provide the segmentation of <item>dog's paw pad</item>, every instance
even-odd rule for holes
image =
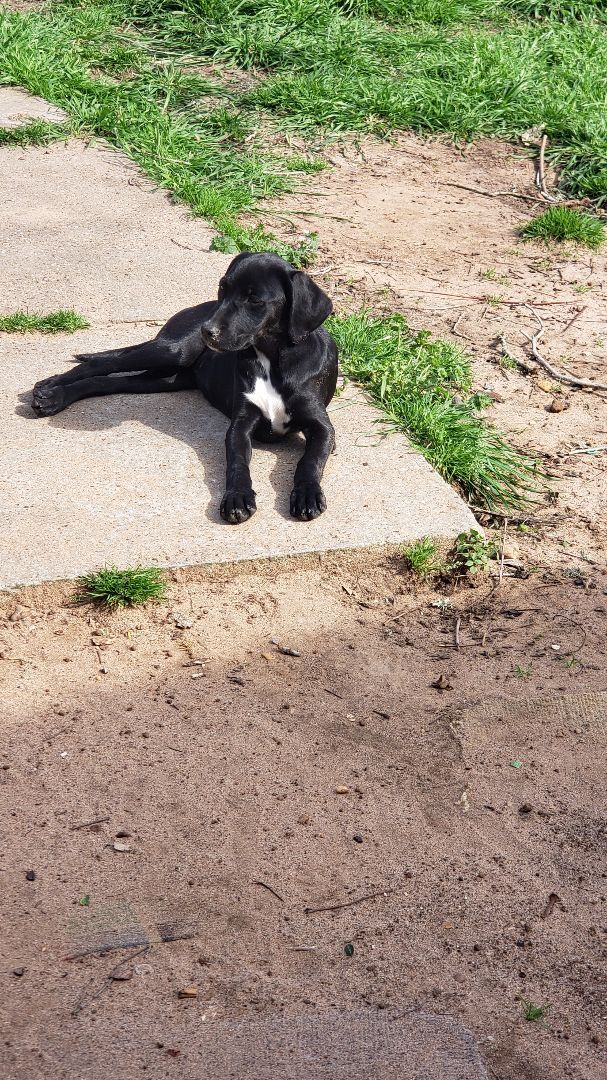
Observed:
[[[255,493],[251,490],[243,492],[227,491],[222,501],[220,511],[221,517],[227,522],[231,524],[239,524],[245,521],[255,513],[256,509]]]
[[[326,509],[326,500],[321,487],[317,484],[307,484],[293,490],[290,499],[290,515],[300,520],[313,520],[322,514]]]
[[[32,406],[38,415],[43,416],[51,416],[63,410],[66,404],[64,390],[59,386],[45,385],[45,383],[40,383],[34,388],[32,398]]]

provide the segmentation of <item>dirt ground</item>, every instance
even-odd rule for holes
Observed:
[[[318,230],[320,243],[317,271],[343,313],[367,304],[372,311],[395,310],[406,315],[411,326],[454,341],[474,357],[475,389],[486,392],[494,401],[486,415],[518,445],[539,454],[550,477],[540,518],[556,524],[526,538],[525,557],[567,570],[573,561],[602,563],[607,537],[607,421],[606,394],[574,390],[554,380],[531,361],[527,337],[538,330],[537,312],[545,328],[538,348],[552,365],[586,379],[607,383],[607,314],[605,288],[607,257],[585,249],[520,242],[519,227],[549,204],[505,196],[491,198],[477,192],[514,192],[538,199],[533,183],[535,151],[487,139],[460,146],[437,139],[425,142],[413,136],[403,136],[390,143],[368,140],[332,153],[333,171],[317,175],[305,185],[312,194],[289,196],[273,206],[289,220],[269,214],[264,224],[289,238],[305,229]],[[504,349],[530,370],[524,372],[499,365]]]
[[[472,299],[493,294],[532,305],[546,323],[545,355],[582,373],[604,378],[604,256],[562,255],[518,244],[515,230],[531,211],[521,199],[489,199],[445,184],[531,192],[529,158],[494,142],[463,149],[407,139],[335,158],[335,172],[314,178],[315,195],[289,200],[287,209],[314,210],[321,237],[319,272],[344,311],[362,299],[407,312],[413,325],[453,335],[474,353],[477,384],[495,393],[494,420],[517,441],[546,455],[553,492],[521,532],[516,521],[507,523],[505,574],[423,588],[406,574],[399,555],[325,557],[172,573],[166,603],[110,616],[71,604],[72,586],[51,585],[0,596],[0,681],[4,715],[0,770],[4,1054],[7,1078],[103,1076],[180,1076],[195,1068],[197,1031],[212,1020],[365,1006],[371,1010],[416,1006],[457,1017],[474,1033],[492,1076],[501,1080],[598,1080],[606,1075],[604,727],[566,720],[559,702],[572,695],[606,693],[605,453],[572,453],[605,442],[604,398],[570,391],[568,410],[547,412],[558,389],[541,387],[542,374],[500,369],[495,341],[501,333],[519,359],[534,321],[529,309]],[[524,1018],[528,1003],[551,1006],[536,1023]],[[100,952],[127,939],[139,948]],[[178,997],[190,985],[198,996]]]

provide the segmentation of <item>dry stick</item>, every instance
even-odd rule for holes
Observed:
[[[461,622],[461,617],[458,616],[455,624],[454,633],[454,640],[455,648],[459,650],[460,646],[460,642],[459,633]]]
[[[111,985],[115,974],[126,962],[130,962],[138,956],[145,954],[150,950],[151,946],[147,944],[136,953],[124,958],[116,965],[111,970],[106,976],[106,980],[96,992],[88,999],[83,995],[74,1007],[72,1011],[71,1015],[75,1017],[85,1008],[99,998]]]
[[[106,822],[110,820],[110,815],[107,815],[78,824],[76,824],[71,826],[71,831],[75,831],[84,828],[100,823]]]
[[[571,376],[554,368],[539,352],[537,346],[539,339],[543,336],[545,327],[542,319],[531,305],[523,302],[522,306],[529,310],[538,323],[539,329],[535,334],[529,335],[525,331],[521,331],[531,343],[531,353],[535,361],[555,379],[577,388],[598,391],[607,391],[607,384],[592,381]]]
[[[444,186],[449,186],[461,189],[487,197],[493,198],[498,197],[513,197],[536,203],[543,203],[543,201],[534,196],[530,196],[510,191],[491,192],[454,182],[438,181],[439,185]]]
[[[502,540],[501,551],[500,556],[499,579],[500,585],[503,579],[504,568],[505,548],[505,544],[508,521],[507,516],[504,520]]]
[[[558,336],[562,336],[577,320],[587,309],[587,305],[577,309],[576,313],[573,316],[568,322],[564,328],[560,331]]]
[[[546,199],[552,202],[558,201],[556,197],[551,195],[546,188],[545,179],[545,152],[548,139],[547,135],[543,134],[541,139],[539,151],[539,159],[536,174],[536,185]]]
[[[304,913],[308,914],[322,912],[337,910],[355,905],[361,902],[382,896],[386,896],[395,891],[394,887],[389,889],[379,891],[364,895],[351,901],[330,905],[322,906],[314,908],[308,907],[304,907]]]
[[[263,881],[259,880],[253,880],[252,884],[260,886],[268,891],[281,902],[284,903],[284,898],[279,894],[269,885]]]

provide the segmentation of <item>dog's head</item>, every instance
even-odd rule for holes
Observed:
[[[202,325],[202,334],[205,345],[216,351],[237,351],[271,338],[287,343],[298,344],[320,326],[332,311],[332,304],[328,297],[308,275],[295,269],[286,261],[271,253],[243,253],[234,259],[219,284],[218,304],[214,314]]]

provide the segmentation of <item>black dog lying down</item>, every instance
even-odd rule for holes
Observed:
[[[333,309],[330,300],[311,278],[272,253],[237,255],[219,284],[218,299],[183,310],[169,320],[154,340],[138,345],[74,357],[82,365],[34,385],[32,407],[41,416],[49,416],[86,397],[119,393],[153,393],[199,388],[210,403],[231,419],[226,438],[227,472],[226,491],[221,504],[221,517],[236,525],[254,514],[256,505],[249,468],[252,438],[269,443],[291,432],[304,432],[307,448],[297,466],[290,501],[291,516],[304,520],[314,519],[327,508],[321,481],[327,458],[335,446],[334,431],[325,409],[335,392],[338,368],[336,345],[321,325]]]

